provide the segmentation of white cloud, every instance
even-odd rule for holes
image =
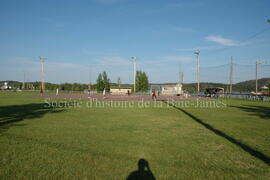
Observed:
[[[214,35],[210,35],[204,38],[208,41],[214,42],[221,45],[226,46],[242,46],[248,44],[246,43],[240,43],[231,39],[225,38],[224,38],[221,36]]]
[[[63,62],[47,62],[47,67],[53,68],[56,69],[56,68],[59,69],[84,69],[87,67],[80,64],[71,63]]]
[[[39,61],[35,61],[28,58],[16,57],[14,58],[8,59],[9,62],[21,63],[26,64],[38,64]]]
[[[48,58],[45,62],[45,81],[50,82],[62,83],[65,82],[76,82],[89,83],[89,73],[90,67],[86,64],[82,64],[75,62],[63,62],[55,60]],[[91,66],[91,81],[94,83],[99,72],[105,71],[107,72],[112,82],[116,82],[118,77],[120,77],[123,83],[131,83],[133,80],[133,64],[131,59],[127,57],[113,56],[102,56],[93,61],[89,62]],[[156,57],[155,60],[148,60],[144,57],[139,58],[137,64],[137,69],[140,69],[148,73],[151,80],[156,80],[156,82],[163,81],[167,81],[174,72],[171,72],[171,67],[176,65],[179,62],[194,62],[194,57],[172,55]],[[23,73],[25,72],[27,81],[40,81],[40,71],[41,67],[40,62],[38,58],[14,58],[9,60],[12,67],[8,68],[9,72],[6,72],[2,78],[9,79],[13,79],[23,81]]]
[[[88,72],[88,68],[80,64],[65,62],[59,62],[55,61],[45,60],[44,66],[45,76],[45,81],[52,82],[61,82],[65,81],[69,82],[74,80],[75,79],[82,79],[82,81],[86,81],[87,79],[88,78],[83,76]],[[11,79],[18,80],[22,81],[24,79],[22,77],[25,72],[26,76],[26,81],[38,81],[40,80],[40,76],[41,64],[38,58],[27,58],[18,57],[14,58],[8,59],[9,63],[9,69],[8,67],[9,72],[5,73],[7,77],[11,77]]]
[[[66,62],[62,62],[52,61],[45,60],[44,66],[47,67],[47,68],[55,70],[56,69],[65,69],[80,68],[84,68],[86,67],[80,64]],[[40,61],[38,60],[32,60],[27,58],[23,58],[17,57],[18,58],[9,59],[10,62],[14,62],[19,63],[31,65],[38,66],[40,65]]]
[[[201,46],[201,47],[187,48],[178,48],[175,50],[182,51],[189,51],[204,50],[212,50],[221,48],[221,46]]]
[[[239,46],[243,46],[253,43],[251,42],[239,42],[231,39],[225,38],[224,38],[221,36],[214,35],[210,35],[204,38],[208,41],[210,41],[216,43],[217,45],[206,46],[202,46],[190,48],[178,48],[175,50],[182,51],[188,51],[205,50],[213,50],[220,49],[224,48],[224,46],[232,47]]]

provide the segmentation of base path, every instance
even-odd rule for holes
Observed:
[[[131,96],[125,95],[115,95],[107,94],[104,99],[103,94],[70,94],[66,93],[68,94],[61,94],[57,95],[51,94],[47,94],[35,95],[31,97],[39,98],[43,98],[60,99],[81,99],[90,100],[88,99],[103,101],[153,101],[152,97],[149,95],[129,95]],[[181,96],[171,96],[159,95],[161,96],[157,96],[156,100],[159,101],[168,101],[166,100],[174,101],[178,101],[197,100],[197,99],[204,100],[210,100],[210,98],[198,97],[190,97],[186,98]]]

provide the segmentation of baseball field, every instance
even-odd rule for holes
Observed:
[[[0,179],[88,179],[92,180],[99,179],[132,179],[132,173],[138,172],[138,162],[141,158],[145,162],[144,173],[151,173],[153,178],[158,179],[248,179],[270,179],[270,102],[229,99],[183,99],[175,97],[157,97],[157,101],[152,100],[149,96],[116,97],[112,96],[103,97],[98,95],[48,95],[41,96],[33,92],[16,92],[0,91]]]

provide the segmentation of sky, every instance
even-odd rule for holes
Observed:
[[[228,82],[226,66],[222,66],[229,63],[232,55],[234,64],[254,65],[256,61],[270,61],[270,25],[267,21],[270,17],[270,0],[146,0],[37,0],[0,0],[0,80],[40,81],[40,72],[41,66],[39,57],[46,58],[44,67],[46,82],[60,83],[69,82],[77,82],[82,83],[95,82],[98,74],[103,71],[107,72],[112,82],[116,82],[120,76],[122,83],[133,83],[133,63],[131,57],[137,56],[137,69],[147,72],[151,83],[177,82],[179,78],[179,69],[184,72],[184,82],[196,82],[196,50],[200,50],[200,63],[203,79],[210,81],[214,77],[220,81]],[[254,74],[250,72],[238,74],[238,79],[245,79],[252,78]],[[216,67],[214,71],[208,67]]]

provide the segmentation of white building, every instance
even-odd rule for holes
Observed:
[[[165,84],[161,85],[161,94],[166,95],[181,95],[183,94],[182,85],[183,84],[178,83],[176,84]]]
[[[127,92],[131,93],[131,88],[110,88],[110,93],[113,95],[124,95],[129,93]]]

